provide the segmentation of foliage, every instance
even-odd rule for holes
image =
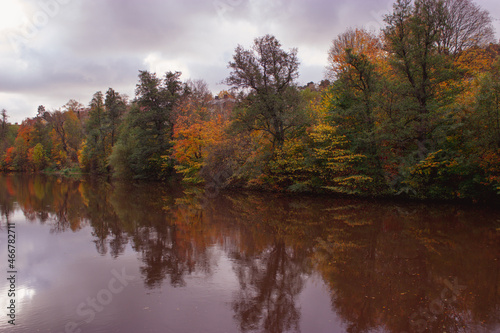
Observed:
[[[233,61],[229,63],[229,67],[233,70],[225,82],[234,88],[245,89],[249,91],[242,106],[238,108],[234,116],[236,124],[243,128],[251,130],[261,130],[269,133],[273,146],[282,146],[289,134],[294,136],[304,123],[304,116],[295,82],[298,77],[298,68],[299,64],[296,48],[287,52],[281,48],[281,44],[273,35],[266,35],[255,39],[253,47],[249,50],[244,49],[241,45],[237,47],[233,56]]]
[[[87,137],[84,145],[81,151],[80,164],[85,171],[93,173],[104,173],[106,170],[106,158],[108,154],[106,135],[104,131],[105,105],[102,92],[99,91],[95,93],[90,104],[89,117],[86,123],[86,127]]]
[[[73,110],[69,109],[68,111],[62,111],[58,110],[51,112],[44,112],[43,119],[48,122],[51,129],[50,136],[53,143],[52,146],[52,156],[54,161],[58,168],[61,168],[73,165],[78,163],[78,152],[82,143],[83,131],[82,124]]]
[[[135,163],[133,154],[137,145],[136,136],[134,132],[134,128],[132,126],[132,121],[128,119],[136,112],[137,105],[133,105],[130,110],[121,126],[121,134],[110,156],[110,163],[113,167],[115,176],[119,178],[132,178],[134,175],[133,164]]]
[[[103,125],[105,130],[108,134],[108,143],[111,149],[113,148],[119,135],[119,129],[122,119],[122,118],[126,111],[127,106],[126,103],[126,97],[120,94],[113,89],[109,88],[106,93],[105,102],[104,101],[106,110]]]
[[[140,71],[136,92],[135,106],[131,108],[125,120],[127,131],[118,141],[119,148],[113,152],[116,157],[111,157],[111,165],[116,169],[122,170],[122,175],[131,173],[134,178],[162,179],[169,176],[172,168],[170,158],[165,161],[165,156],[169,156],[173,131],[172,111],[183,92],[183,86],[180,80],[180,72],[168,72],[163,79],[158,78],[155,73],[150,73],[146,71]],[[129,156],[116,156],[125,153]]]
[[[459,156],[451,156],[443,150],[439,150],[429,154],[426,159],[420,162],[411,169],[410,174],[405,183],[415,190],[416,195],[422,198],[441,199],[468,198],[480,197],[480,193],[485,192],[481,187],[484,187],[482,173],[476,164]]]
[[[95,174],[104,174],[122,178],[163,180],[177,172],[185,182],[218,186],[235,186],[293,191],[328,191],[371,195],[404,194],[419,198],[444,199],[465,198],[475,200],[486,198],[496,200],[500,190],[500,45],[493,43],[491,16],[470,0],[397,0],[380,34],[352,27],[333,39],[328,55],[327,80],[298,87],[298,49],[284,50],[280,42],[271,34],[257,38],[249,49],[238,45],[229,64],[230,74],[224,81],[231,88],[213,96],[203,80],[180,81],[181,72],[168,72],[162,77],[147,71],[140,71],[133,101],[109,87],[106,93],[96,92],[87,107],[72,99],[60,109],[50,111],[40,104],[36,117],[26,119],[19,125],[9,124],[6,109],[0,112],[0,166],[3,171],[81,170]]]
[[[211,140],[217,140],[217,135],[214,136],[213,130],[220,130],[220,125],[213,120],[207,119],[207,111],[205,107],[198,108],[192,103],[186,103],[180,109],[174,129],[172,154],[178,164],[175,167],[176,171],[183,175],[183,181],[190,183],[200,183],[203,181],[199,173],[203,166],[203,162],[207,154],[206,148],[210,143]]]
[[[43,146],[41,143],[37,143],[35,147],[30,149],[29,152],[29,161],[33,166],[35,171],[43,170],[47,164],[47,160],[45,151]]]
[[[484,154],[481,159],[480,166],[481,170],[485,170],[484,171],[486,175],[486,178],[483,184],[489,186],[495,190],[497,194],[500,194],[500,149],[494,151],[489,151]]]
[[[321,188],[343,193],[362,193],[365,183],[369,182],[372,178],[356,173],[354,166],[365,156],[351,153],[346,147],[348,142],[345,137],[336,133],[336,128],[329,125],[320,124],[313,127],[308,133],[303,142],[299,139],[287,141],[270,164],[270,182],[281,186],[286,185],[291,191],[301,191]]]
[[[438,111],[439,99],[442,95],[437,95],[437,87],[449,78],[447,59],[443,54],[436,51],[442,27],[445,26],[445,10],[443,2],[424,0],[415,1],[413,6],[409,0],[398,0],[394,6],[394,12],[386,17],[387,26],[384,30],[384,37],[387,43],[387,48],[391,56],[390,60],[395,72],[399,93],[408,96],[404,101],[404,112],[401,116],[407,120],[407,126],[412,126],[409,135],[409,140],[415,140],[420,158],[424,159],[429,148],[433,143],[432,133],[434,128],[434,119],[439,117]]]
[[[327,117],[331,123],[341,125],[338,129],[339,134],[346,136],[350,144],[349,150],[357,154],[361,154],[366,157],[363,162],[358,164],[358,171],[374,178],[372,184],[380,191],[383,178],[380,143],[381,139],[379,132],[375,125],[381,122],[378,97],[380,93],[383,78],[381,71],[375,66],[381,63],[382,52],[381,41],[374,35],[364,30],[359,29],[353,30],[349,29],[334,40],[329,55],[329,65],[330,76],[337,78],[324,98],[323,105],[327,112]]]

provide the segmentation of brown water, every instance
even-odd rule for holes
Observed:
[[[3,277],[0,281],[0,332],[328,332],[500,332],[500,212],[482,207],[463,207],[452,204],[409,204],[240,192],[186,191],[156,184],[131,184],[65,180],[38,176],[0,175],[0,207],[2,215],[0,234],[0,260]],[[7,221],[15,226],[15,297],[9,297],[8,249]],[[15,326],[9,324],[8,309],[11,299],[15,301]]]

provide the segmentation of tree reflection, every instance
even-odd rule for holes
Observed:
[[[50,223],[52,232],[56,233],[68,230],[76,231],[82,227],[81,204],[81,198],[78,192],[78,181],[55,179],[48,180],[48,178],[42,175],[33,176],[24,174],[18,175],[0,175],[0,185],[2,189],[0,196],[3,204],[2,211],[3,214],[10,214],[13,210],[13,203],[16,201],[28,221],[38,221],[41,223]]]
[[[175,287],[180,287],[185,285],[184,276],[194,271],[194,262],[190,261],[182,260],[179,249],[179,245],[176,238],[175,228],[169,226],[164,230],[160,231],[149,228],[139,229],[135,239],[140,239],[141,244],[138,248],[142,255],[142,260],[146,265],[140,269],[145,278],[145,282],[148,287],[153,288],[161,286],[163,280],[168,276],[170,280],[170,284]]]
[[[121,218],[123,224],[131,237],[134,249],[141,254],[141,259],[144,264],[141,268],[145,283],[150,288],[159,288],[164,280],[168,278],[171,285],[177,287],[185,286],[185,276],[195,271],[200,262],[206,262],[203,253],[205,249],[196,249],[190,239],[183,237],[170,208],[174,205],[175,197],[172,188],[155,186],[151,184],[134,185],[121,183],[115,187],[112,199],[115,210]]]
[[[256,331],[276,332],[299,331],[300,310],[296,300],[303,289],[305,278],[311,271],[307,255],[312,251],[314,240],[303,236],[304,226],[309,223],[306,215],[300,213],[302,206],[296,202],[291,203],[278,197],[274,198],[271,205],[266,197],[255,195],[222,194],[214,199],[208,199],[199,191],[190,191],[176,200],[175,220],[181,235],[187,235],[201,252],[210,244],[218,244],[229,254],[239,285],[239,290],[235,293],[232,308],[241,331]],[[313,222],[312,229],[316,227]]]
[[[312,272],[307,256],[312,252],[313,238],[304,237],[317,227],[311,214],[298,202],[291,201],[278,196],[274,197],[271,204],[265,203],[266,197],[251,195],[232,195],[225,198],[230,202],[223,205],[226,209],[225,214],[230,210],[232,218],[238,221],[238,225],[244,230],[240,238],[241,242],[238,250],[232,252],[233,268],[239,281],[240,289],[236,294],[232,306],[241,331],[252,331],[279,332],[300,331],[300,310],[297,299],[303,288],[306,277]]]
[[[193,273],[212,274],[217,263],[216,251],[223,251],[229,258],[238,283],[238,290],[234,292],[231,307],[240,330],[276,332],[300,331],[301,311],[298,300],[310,275],[317,271],[329,287],[332,309],[344,322],[347,332],[411,332],[444,330],[448,332],[473,331],[494,331],[500,322],[500,213],[481,207],[461,208],[457,205],[401,204],[315,197],[287,197],[278,195],[241,192],[220,193],[216,198],[209,199],[199,189],[180,193],[176,187],[147,183],[108,183],[94,178],[80,181],[41,176],[0,175],[0,211],[4,221],[20,208],[29,221],[47,224],[53,232],[73,232],[87,226],[92,228],[92,236],[98,253],[116,258],[124,254],[128,247],[140,254],[140,270],[147,288],[159,288],[164,282],[176,287],[186,286],[186,277]],[[456,296],[445,289],[455,279],[467,289]],[[444,294],[453,299],[449,301],[442,298]]]
[[[14,210],[14,205],[15,199],[11,183],[7,177],[0,177],[0,188],[5,190],[0,191],[0,213],[2,220],[7,225],[8,220],[10,216]],[[2,226],[0,223],[0,229]]]
[[[466,216],[464,212],[454,207],[441,206],[436,209],[429,209],[431,205],[410,207],[384,206],[369,206],[364,203],[354,207],[339,207],[340,211],[335,214],[339,218],[335,224],[319,238],[314,257],[317,267],[331,287],[333,309],[345,319],[348,332],[367,332],[381,328],[389,332],[420,332],[427,329],[432,332],[444,329],[449,332],[470,331],[472,326],[484,330],[489,325],[498,324],[498,278],[498,262],[500,238],[498,232],[492,237],[489,228],[483,229],[478,225],[470,225],[471,221],[482,221],[473,215]],[[460,294],[453,301],[443,300],[443,295],[453,296],[447,288],[455,277],[468,291]],[[483,231],[493,238],[485,243]]]
[[[235,271],[239,281],[240,289],[232,305],[237,320],[242,331],[256,330],[270,332],[276,332],[299,331],[300,309],[297,308],[296,299],[303,287],[304,281],[304,259],[296,256],[292,249],[286,247],[282,240],[278,240],[259,256],[235,258]]]
[[[79,191],[81,195],[85,209],[84,216],[90,223],[93,229],[92,233],[97,252],[102,255],[109,253],[115,258],[123,253],[129,238],[123,229],[121,221],[112,204],[111,199],[113,189],[110,184],[96,179],[89,179],[86,181],[82,181],[79,186]]]

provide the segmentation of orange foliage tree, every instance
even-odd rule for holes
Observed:
[[[172,154],[177,163],[175,169],[183,175],[183,180],[192,183],[199,183],[204,181],[200,172],[204,166],[204,162],[210,153],[212,148],[226,139],[224,131],[228,123],[221,115],[214,114],[205,107],[197,107],[197,105],[188,101],[179,108],[178,114],[174,128]]]

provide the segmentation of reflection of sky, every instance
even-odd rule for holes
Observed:
[[[85,256],[92,244],[87,241],[90,236],[90,229],[83,230],[79,233],[65,232],[63,237],[57,234],[50,233],[49,226],[25,221],[23,216],[16,212],[10,220],[11,222],[15,222],[16,240],[16,267],[18,271],[18,275],[21,282],[37,290],[44,290],[50,288],[54,280],[61,272],[56,268],[65,267],[79,258]],[[4,258],[7,256],[6,249],[2,247],[0,250],[0,258]],[[65,246],[71,243],[71,251]]]
[[[36,292],[35,290],[24,285],[19,285],[18,279],[16,282],[15,297],[9,297],[10,282],[1,287],[0,288],[0,304],[2,311],[2,315],[8,314],[10,311],[5,309],[10,305],[11,299],[15,299],[16,312],[20,312],[24,310],[25,305],[31,301]],[[4,316],[2,316],[2,321],[3,322],[5,321]],[[7,274],[7,279],[9,276]],[[0,328],[2,327],[0,323]]]
[[[24,230],[26,223],[22,211],[16,210],[9,218],[9,222],[14,223],[16,227],[11,229],[14,233],[16,239],[15,248],[15,271],[17,271],[15,285],[15,297],[9,297],[10,281],[7,280],[11,274],[7,274],[8,266],[8,248],[7,243],[8,237],[7,224],[4,216],[2,216],[2,222],[0,232],[0,245],[0,260],[5,261],[6,265],[0,265],[1,267],[5,267],[5,271],[4,271],[6,278],[0,280],[0,305],[1,309],[5,309],[10,304],[10,300],[14,298],[16,302],[16,311],[22,311],[26,304],[30,302],[36,293],[36,290],[33,285],[24,279],[21,274],[25,274],[24,269],[21,270],[21,259],[36,253],[35,248],[32,243],[27,243],[26,246],[22,245],[20,238],[21,233],[20,230]],[[1,320],[0,326],[5,323],[5,320]],[[2,314],[4,314],[5,310],[2,310]]]
[[[143,262],[128,242],[123,254],[114,260],[110,255],[102,256],[97,253],[91,227],[86,227],[76,232],[69,230],[59,234],[50,232],[50,223],[44,225],[26,221],[19,209],[8,219],[16,224],[16,263],[18,272],[16,284],[16,327],[11,327],[4,319],[0,323],[0,331],[19,332],[47,331],[63,332],[67,322],[77,322],[83,332],[140,332],[149,327],[150,332],[234,332],[238,330],[231,304],[240,286],[233,269],[233,262],[221,246],[215,244],[206,250],[211,265],[209,272],[197,271],[184,277],[185,287],[173,287],[168,282],[168,276],[161,287],[152,290],[145,287],[140,271]],[[320,278],[306,278],[304,290],[297,300],[302,311],[300,326],[304,332],[331,332],[339,321],[331,310],[329,293]],[[109,281],[113,278],[112,269],[121,272],[124,267],[127,274],[136,278],[119,293],[113,295],[113,300],[89,323],[82,322],[86,318],[77,313],[78,306],[89,298],[95,298],[100,291],[108,288]],[[4,310],[9,302],[7,295],[8,280],[2,279],[0,283],[0,304]],[[0,249],[0,258],[6,258],[7,250],[3,245]],[[0,237],[6,239],[6,229],[2,226]]]
[[[300,327],[303,332],[313,332],[317,333],[328,332],[345,332],[345,328],[341,325],[342,321],[331,309],[331,292],[322,279],[318,274],[314,274],[307,278],[302,291],[298,298],[298,305],[301,309],[301,316]]]
[[[53,323],[58,322],[63,326],[65,322],[73,318],[79,319],[75,312],[78,305],[91,295],[95,296],[98,291],[106,286],[111,276],[112,266],[108,264],[110,259],[99,256],[92,241],[91,228],[85,228],[77,232],[67,231],[61,234],[50,232],[50,224],[44,225],[26,221],[22,212],[18,210],[8,218],[11,223],[15,223],[16,241],[16,267],[17,271],[16,282],[16,324],[15,332],[32,332],[34,327],[46,325],[47,328],[55,328]],[[3,310],[10,301],[7,294],[9,283],[5,278],[0,281],[0,304]],[[7,258],[7,247],[1,246],[0,251],[0,258]],[[7,228],[2,225],[0,235],[3,239],[7,239]],[[105,275],[105,281],[96,281],[92,275]],[[0,323],[0,330],[7,327],[6,323],[3,319]],[[131,251],[127,257],[135,260],[135,254]]]

